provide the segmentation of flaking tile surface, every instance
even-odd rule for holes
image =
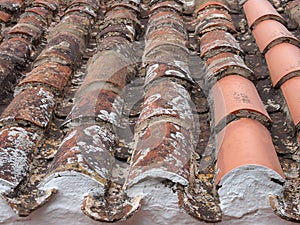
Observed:
[[[291,87],[297,87],[298,73],[298,53],[290,60],[279,53],[269,56],[280,46],[288,46],[299,52],[298,44],[300,21],[299,1],[260,1],[264,5],[251,15],[248,9],[256,0],[241,1],[233,0],[222,1],[198,0],[195,5],[182,1],[119,1],[77,0],[73,1],[45,0],[24,1],[18,0],[2,0],[0,4],[0,159],[2,196],[18,215],[27,216],[38,208],[53,204],[51,197],[65,190],[43,189],[44,185],[59,177],[62,181],[69,176],[83,175],[87,179],[95,181],[102,189],[91,191],[84,196],[72,196],[81,200],[82,217],[99,221],[110,222],[125,220],[124,224],[130,223],[129,217],[139,217],[148,203],[147,196],[130,196],[126,193],[153,179],[163,183],[171,183],[178,198],[177,207],[186,214],[186,218],[195,218],[201,223],[222,221],[222,213],[216,191],[217,183],[231,170],[247,164],[256,164],[266,166],[287,179],[281,194],[270,196],[270,206],[278,216],[286,220],[300,221],[299,202],[299,149],[298,144],[299,128],[297,91],[291,91]],[[268,32],[272,39],[261,45],[259,27],[269,20],[280,26],[284,32]],[[221,91],[217,88],[228,82]],[[283,63],[283,69],[274,69]],[[225,216],[224,224],[229,221]],[[277,65],[269,64],[273,60]]]

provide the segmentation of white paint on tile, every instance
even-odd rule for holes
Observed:
[[[280,178],[277,174],[265,168],[254,167],[255,171],[253,173],[253,167],[248,167],[244,168],[240,168],[228,174],[222,181],[222,188],[218,190],[221,198],[221,205],[225,214],[222,222],[215,224],[220,225],[295,225],[299,224],[283,220],[274,215],[266,200],[265,196],[269,193],[273,193],[281,190],[281,185],[275,183],[270,181],[270,177],[276,178]],[[108,225],[108,223],[97,222],[82,213],[81,208],[83,197],[91,191],[99,190],[103,187],[96,182],[83,176],[71,176],[66,180],[57,178],[46,184],[45,188],[58,188],[58,193],[48,203],[28,216],[29,217],[18,217],[9,207],[4,200],[0,198],[0,224],[19,225],[43,225],[41,224],[54,225],[68,224],[77,225]],[[182,209],[178,207],[178,203],[177,193],[159,181],[154,179],[148,179],[147,181],[141,182],[131,187],[127,192],[131,197],[141,195],[143,196],[142,208],[132,217],[125,221],[116,222],[110,224],[119,225],[206,225],[213,224],[199,221],[189,215]]]

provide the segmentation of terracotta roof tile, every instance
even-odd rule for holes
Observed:
[[[32,8],[27,8],[26,11],[28,14],[32,14],[38,16],[39,16],[40,20],[41,23],[42,21],[46,23],[47,24],[49,24],[52,19],[52,11],[48,10],[43,7],[30,7]]]
[[[216,180],[217,184],[227,173],[235,168],[251,164],[259,165],[270,168],[275,171],[283,177],[284,175],[275,151],[269,131],[262,125],[258,122],[254,120],[250,119],[240,119],[229,124],[222,132],[218,134],[218,157],[217,166],[218,170]]]
[[[297,76],[300,68],[300,51],[299,47],[296,46],[288,43],[283,43],[272,47],[266,54],[265,56],[268,66],[273,84],[276,87],[278,87],[287,80],[292,77]],[[279,56],[284,56],[283,55],[287,57],[281,57]]]
[[[58,10],[59,6],[60,6],[61,2],[60,0],[34,0],[33,5],[34,6],[41,6],[48,9],[49,10],[54,11]]]
[[[2,0],[0,4],[0,8],[6,9],[12,12],[15,11],[19,10],[23,5],[25,3],[21,0]]]
[[[282,23],[286,23],[283,17],[279,14],[268,0],[248,0],[243,6],[244,11],[246,15],[250,29],[254,27],[260,22],[267,19],[273,19],[278,21]]]
[[[224,52],[218,54],[211,58],[206,61],[207,68],[207,72],[206,77],[208,85],[214,84],[216,81],[224,77],[229,75],[236,74],[244,77],[250,79],[254,79],[254,75],[252,70],[246,66],[246,65],[241,56],[238,55],[230,52]]]
[[[232,75],[223,78],[216,83],[212,88],[212,92],[214,103],[214,110],[215,126],[220,127],[216,129],[219,130],[225,126],[232,121],[242,117],[246,117],[255,119],[265,124],[271,121],[271,119],[266,111],[254,85],[248,80],[240,76]]]
[[[183,86],[173,82],[166,80],[162,79],[151,85],[145,95],[141,113],[136,125],[136,129],[138,130],[146,124],[148,124],[148,120],[154,121],[163,118],[188,129],[192,127],[193,120],[193,116],[191,110],[191,102],[189,94]]]
[[[0,118],[0,124],[7,124],[11,123],[15,121],[19,124],[23,124],[28,126],[35,125],[39,127],[45,128],[48,124],[51,117],[55,102],[54,97],[52,91],[46,88],[40,87],[32,87],[34,88],[29,88],[19,93],[5,110],[2,114]]]
[[[204,3],[203,5],[203,1],[197,1],[201,4],[197,5],[196,4],[196,9],[195,11],[197,14],[203,10],[211,8],[220,8],[228,11],[229,10],[228,6],[223,2],[225,1],[204,1]]]
[[[22,88],[25,85],[31,85],[33,86],[39,84],[43,84],[47,86],[52,87],[55,91],[57,93],[61,93],[66,85],[71,75],[71,70],[69,67],[58,64],[60,63],[51,62],[47,62],[49,63],[45,63],[38,67],[35,67],[32,71],[28,73],[24,79],[17,85]]]
[[[120,224],[205,224],[209,222],[224,224],[296,224],[285,220],[300,221],[298,190],[299,184],[299,159],[300,155],[298,139],[299,117],[297,88],[298,84],[298,40],[300,32],[298,25],[298,1],[216,0],[171,0],[163,1],[115,0],[111,1],[85,0],[64,1],[56,0],[42,0],[24,1],[3,0],[0,4],[0,12],[5,13],[1,21],[0,48],[0,133],[0,223],[8,221],[25,224],[93,224],[105,222]],[[242,11],[243,7],[250,25],[248,27]],[[14,216],[10,207],[19,215]],[[268,22],[272,28],[264,28]],[[277,47],[283,47],[283,54]],[[269,65],[271,80],[267,69]]]
[[[32,154],[36,147],[36,143],[39,138],[35,131],[27,128],[23,128],[14,126],[10,126],[0,129],[0,149],[1,169],[0,176],[1,180],[5,182],[7,186],[12,187],[16,187],[19,183],[27,174],[29,167],[29,158]]]
[[[219,30],[214,30],[212,31],[207,33],[203,35],[200,39],[200,54],[201,58],[205,58],[204,59],[212,57],[221,52],[231,52],[239,54],[242,54],[243,52],[233,35],[225,31]]]
[[[293,0],[295,1],[290,1],[288,4],[287,9],[291,18],[298,24],[299,27],[300,25],[300,18],[299,7],[300,3],[299,0]]]
[[[0,11],[0,21],[6,23],[10,20],[11,16],[11,15],[3,11]]]
[[[299,129],[300,118],[299,101],[298,91],[297,90],[299,86],[300,78],[299,76],[298,76],[290,79],[283,83],[280,87],[287,103],[288,108],[292,118],[295,125]]]
[[[77,172],[82,173],[92,178],[105,185],[108,179],[110,179],[113,160],[112,155],[112,146],[114,146],[114,136],[108,128],[94,124],[85,124],[77,127],[68,133],[61,144],[50,168],[46,179],[54,179],[56,173],[60,176],[66,175],[64,176],[72,175],[72,173]]]
[[[265,20],[257,24],[253,30],[253,36],[255,37],[256,41],[257,44],[261,52],[264,54],[271,48],[275,45],[285,42],[300,46],[300,42],[292,33],[287,30],[285,26],[277,21],[273,20]]]
[[[32,47],[33,47],[31,43],[25,39],[23,38],[17,37],[13,37],[1,43],[0,48],[0,55],[5,58],[8,57],[13,63],[22,65],[23,64],[25,63],[25,59],[29,57]],[[17,52],[16,50],[17,48]]]
[[[173,123],[163,121],[152,123],[152,124],[143,130],[136,134],[136,147],[135,147],[129,176],[127,185],[130,186],[144,179],[151,177],[165,178],[184,185],[188,184],[190,161],[190,156],[192,149],[190,138],[190,132],[179,126]]]

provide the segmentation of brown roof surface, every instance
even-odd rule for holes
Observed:
[[[300,222],[300,152],[299,148],[300,108],[300,79],[300,1],[254,0],[228,0],[164,1],[114,0],[110,1],[88,0],[63,1],[57,0],[1,0],[0,5],[0,178],[1,207],[0,223],[27,224],[26,218],[34,224],[60,224],[66,222],[77,224],[108,222],[119,224],[204,224],[214,221],[223,224],[292,224]]]

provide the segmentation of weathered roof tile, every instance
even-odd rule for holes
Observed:
[[[219,30],[214,30],[212,31],[204,34],[200,39],[200,54],[201,58],[208,58],[212,57],[221,52],[232,52],[238,54],[243,54],[243,51],[236,40],[235,39],[233,35],[225,31]]]
[[[1,160],[0,169],[1,167],[0,174],[1,184],[4,180],[7,191],[8,189],[16,187],[23,178],[27,176],[28,171],[30,162],[30,158],[33,152],[37,146],[36,145],[39,137],[36,132],[27,128],[18,127],[14,126],[8,126],[0,129],[0,162]]]
[[[44,84],[50,87],[54,88],[57,93],[61,93],[62,91],[65,87],[70,77],[72,72],[70,68],[54,62],[50,62],[42,64],[40,66],[36,67],[30,72],[26,75],[26,77],[17,85],[20,87],[24,86],[29,84],[33,86],[39,84]]]
[[[21,92],[17,95],[6,109],[5,109],[0,118],[0,124],[8,124],[14,122],[21,124],[27,125],[31,126],[31,125],[40,127],[45,128],[48,124],[51,117],[55,102],[53,92],[47,88],[41,87],[31,87],[33,88],[28,88]]]

